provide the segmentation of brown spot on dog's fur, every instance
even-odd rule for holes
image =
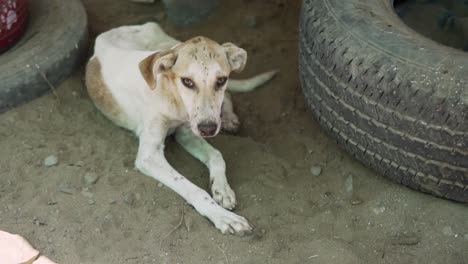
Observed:
[[[158,72],[165,72],[175,64],[177,60],[177,56],[172,49],[165,51],[157,52],[147,57],[139,63],[140,72],[147,83],[151,89],[155,89],[157,85],[156,82],[154,68],[159,59],[167,55],[171,55],[170,57],[165,59],[166,60],[160,61],[160,65],[156,65]]]
[[[192,39],[191,42],[195,44],[201,42],[202,40],[202,38],[200,37],[196,37]]]
[[[97,108],[108,118],[119,125],[124,126],[126,119],[124,113],[112,94],[103,80],[101,70],[101,66],[99,60],[96,58],[92,58],[88,63],[86,69],[86,86],[90,97],[94,103]]]
[[[151,89],[155,89],[156,83],[153,72],[153,64],[154,64],[157,57],[158,53],[155,53],[146,58],[142,61],[141,61],[139,65],[140,71],[143,77],[148,84]],[[164,65],[160,64],[160,70],[164,72]]]

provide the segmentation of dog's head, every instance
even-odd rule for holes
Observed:
[[[171,87],[164,87],[167,89],[175,89],[176,93],[180,98],[183,106],[188,114],[191,128],[195,134],[204,137],[211,137],[216,135],[220,131],[221,125],[221,110],[227,83],[231,72],[239,72],[243,70],[245,66],[247,58],[247,52],[231,43],[226,43],[221,45],[209,39],[202,37],[197,37],[182,43],[173,49],[166,51],[158,52],[148,57],[140,63],[140,70],[145,80],[152,89],[159,89],[158,85],[162,78],[170,79]]]

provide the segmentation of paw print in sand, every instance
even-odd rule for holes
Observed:
[[[17,22],[16,3],[16,2],[12,0],[8,0],[5,5],[1,8],[0,13],[0,23],[5,25],[5,27],[8,31],[12,28],[13,24]]]

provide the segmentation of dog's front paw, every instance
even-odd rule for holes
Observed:
[[[251,234],[253,228],[245,218],[234,213],[219,207],[219,210],[212,215],[210,219],[216,227],[218,229],[224,234],[235,234],[241,236]]]
[[[236,204],[236,199],[234,191],[230,188],[229,184],[226,183],[222,184],[216,181],[214,181],[211,187],[212,195],[214,200],[220,205],[224,208],[231,210],[235,208]]]

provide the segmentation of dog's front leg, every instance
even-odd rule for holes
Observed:
[[[244,217],[235,214],[225,209],[219,205],[210,197],[208,193],[192,183],[174,169],[167,161],[164,156],[164,140],[166,136],[167,130],[163,122],[154,121],[145,127],[139,137],[139,145],[137,157],[135,164],[136,168],[143,173],[156,179],[180,195],[201,214],[209,219],[223,233],[239,234],[240,235],[251,232],[252,228]]]
[[[203,139],[193,134],[193,133],[189,128],[183,127],[179,127],[176,132],[176,141],[188,152],[193,156],[202,162],[208,167],[210,174],[210,184],[213,197],[216,202],[225,208],[230,210],[234,208],[236,204],[235,194],[228,184],[225,171],[226,169],[225,163],[220,152]]]

